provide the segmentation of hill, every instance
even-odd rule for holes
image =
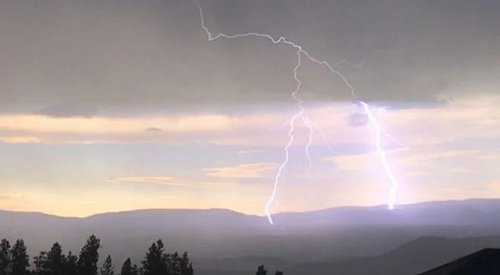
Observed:
[[[381,255],[373,257],[365,257],[339,261],[328,261],[309,263],[299,265],[294,268],[287,271],[286,274],[295,275],[304,275],[308,274],[321,275],[333,274],[354,275],[385,275],[389,274],[408,275],[413,275],[443,264],[483,248],[486,247],[500,247],[500,236],[496,237],[484,237],[457,239],[453,239],[433,237],[423,237],[410,242]]]
[[[275,226],[269,225],[265,217],[244,214],[222,209],[194,210],[172,209],[139,210],[113,213],[106,213],[83,218],[66,218],[37,213],[0,211],[0,236],[10,239],[25,238],[32,256],[44,249],[48,249],[53,242],[58,241],[64,244],[64,249],[76,252],[91,232],[102,238],[103,254],[111,253],[119,265],[125,256],[131,256],[135,262],[142,260],[144,252],[151,243],[159,238],[163,238],[167,250],[189,251],[198,270],[208,270],[234,271],[255,271],[253,267],[268,259],[269,270],[280,269],[294,270],[293,267],[308,262],[344,265],[350,261],[355,264],[358,258],[383,259],[400,246],[424,236],[432,236],[448,238],[466,238],[499,234],[500,230],[500,200],[477,200],[430,202],[400,206],[392,212],[383,206],[365,207],[343,207],[300,213],[282,213],[274,216]],[[442,258],[449,261],[453,258]]]
[[[495,275],[500,274],[500,249],[495,249],[487,248],[466,256],[454,261],[420,274],[418,275],[463,275],[472,274],[491,275]]]

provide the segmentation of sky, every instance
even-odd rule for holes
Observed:
[[[262,215],[273,188],[274,178],[285,156],[283,147],[289,140],[289,119],[298,112],[298,107],[291,94],[297,84],[292,76],[298,53],[292,47],[256,37],[208,41],[195,0],[113,0],[109,1],[67,0],[5,0],[0,4],[0,209],[41,212],[65,216],[86,216],[103,212],[150,208],[226,208],[245,213]],[[359,99],[370,104],[374,115],[387,134],[382,140],[390,166],[400,184],[397,204],[439,200],[500,197],[500,79],[500,4],[496,1],[413,0],[409,1],[243,0],[200,0],[206,27],[214,34],[263,33],[293,41],[318,59],[327,61],[351,83]],[[315,124],[310,148],[311,168],[305,153],[309,135],[307,125],[297,122],[288,165],[279,181],[277,195],[271,206],[272,212],[303,211],[339,206],[386,204],[390,187],[375,147],[375,129],[342,80],[323,67],[304,58],[296,74],[303,83],[297,96],[304,101],[305,115]]]

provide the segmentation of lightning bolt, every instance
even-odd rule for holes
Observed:
[[[388,136],[384,132],[381,126],[371,111],[372,107],[364,102],[360,101],[361,106],[362,105],[365,112],[372,126],[375,130],[375,140],[376,150],[381,161],[386,175],[388,179],[391,183],[391,187],[389,193],[389,197],[387,205],[389,209],[393,210],[399,188],[399,184],[391,169],[387,159],[386,153],[382,145],[382,135]]]
[[[298,71],[301,66],[303,57],[314,63],[323,66],[333,74],[342,80],[354,99],[362,104],[371,124],[376,130],[376,149],[384,168],[385,173],[392,184],[389,197],[388,208],[393,209],[399,185],[388,163],[384,149],[381,143],[381,136],[383,132],[377,120],[373,115],[371,111],[371,106],[359,99],[353,86],[344,75],[327,62],[327,61],[315,58],[300,45],[288,40],[283,35],[277,39],[270,35],[264,33],[252,32],[233,34],[218,33],[214,35],[206,26],[203,10],[198,0],[194,0],[199,11],[201,27],[205,32],[209,41],[213,41],[219,39],[233,39],[249,37],[254,37],[268,40],[275,44],[284,44],[296,50],[297,56],[297,62],[293,70],[293,76],[296,86],[292,93],[292,98],[296,101],[298,108],[298,112],[289,119],[288,141],[284,148],[284,159],[281,163],[275,176],[271,195],[265,205],[265,213],[270,224],[274,224],[271,213],[271,207],[275,199],[278,189],[280,179],[289,161],[289,150],[293,143],[295,138],[296,121],[300,118],[309,131],[309,136],[308,141],[305,147],[305,152],[308,162],[308,172],[312,164],[309,149],[312,142],[313,133],[314,129],[318,129],[310,119],[305,114],[304,102],[298,95],[302,86],[302,82],[298,76]],[[328,144],[326,138],[322,132],[319,133],[330,151],[334,152]]]

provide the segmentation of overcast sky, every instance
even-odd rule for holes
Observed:
[[[68,216],[83,216],[95,213],[141,208],[227,208],[247,213],[262,214],[265,203],[271,193],[274,176],[284,156],[283,147],[288,141],[288,120],[299,110],[291,95],[295,87],[293,71],[297,58],[294,48],[256,37],[208,41],[195,0],[110,0],[1,0],[0,6],[0,209],[37,211]],[[500,5],[499,1],[391,0],[372,1],[282,0],[200,0],[206,26],[213,34],[264,33],[277,38],[281,36],[301,46],[313,56],[334,66],[352,85],[359,98],[371,104],[376,117],[390,136],[383,140],[391,167],[401,184],[398,203],[500,196],[500,107]],[[324,67],[304,59],[296,74],[303,83],[298,96],[304,100],[305,113],[315,125],[311,150],[312,166],[309,170],[304,148],[308,141],[307,127],[298,121],[289,164],[281,180],[273,211],[300,211],[344,205],[372,205],[386,203],[389,186],[374,146],[374,129],[342,80]]]

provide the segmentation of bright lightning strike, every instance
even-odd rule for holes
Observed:
[[[262,33],[252,32],[229,35],[220,32],[215,35],[206,27],[203,10],[198,0],[194,0],[199,11],[201,27],[207,35],[208,41],[213,41],[221,38],[228,39],[233,39],[247,37],[256,37],[266,39],[270,41],[274,44],[284,44],[297,50],[297,62],[293,70],[293,77],[296,83],[296,87],[292,93],[292,97],[297,103],[299,110],[289,121],[288,141],[284,148],[285,157],[279,167],[274,180],[272,193],[265,206],[265,212],[270,224],[274,224],[271,214],[271,208],[276,196],[281,176],[289,161],[289,150],[295,139],[294,133],[296,120],[300,118],[309,131],[309,138],[305,147],[305,151],[308,162],[308,171],[312,164],[311,158],[309,152],[309,148],[312,142],[313,128],[317,128],[314,124],[305,114],[304,101],[298,97],[303,82],[298,78],[298,71],[302,63],[302,57],[306,57],[310,61],[325,67],[332,73],[341,79],[352,95],[355,99],[360,101],[363,106],[371,124],[376,130],[376,144],[377,152],[383,164],[385,173],[392,184],[388,205],[389,209],[393,209],[399,185],[391,170],[384,150],[381,144],[381,136],[383,132],[378,122],[372,113],[368,104],[359,100],[354,88],[344,75],[338,71],[326,61],[315,58],[311,55],[299,45],[286,39],[283,35],[277,39],[268,34]],[[333,151],[326,141],[326,137],[320,132],[323,140],[330,150]]]
[[[364,102],[360,102],[363,107],[368,118],[375,130],[375,146],[387,177],[391,183],[391,187],[389,192],[388,207],[390,210],[394,209],[394,205],[396,200],[397,194],[399,188],[399,184],[391,169],[389,164],[387,158],[385,151],[382,145],[382,135],[385,135],[384,131],[374,116],[371,110],[372,107]]]

